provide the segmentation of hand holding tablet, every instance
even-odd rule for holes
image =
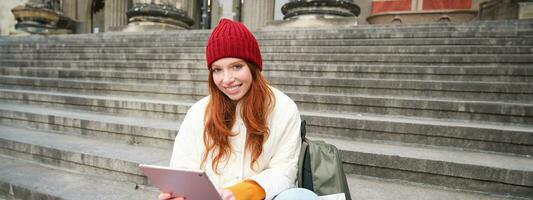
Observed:
[[[147,177],[150,183],[158,188],[163,192],[171,193],[172,195],[184,197],[188,200],[204,200],[208,199],[217,200],[222,200],[217,190],[203,171],[186,169],[176,169],[167,167],[141,164],[139,166]]]

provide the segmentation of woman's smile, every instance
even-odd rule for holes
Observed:
[[[241,99],[246,95],[250,88],[253,80],[250,69],[247,63],[243,60],[239,58],[234,58],[228,57],[226,58],[222,58],[218,60],[213,63],[211,68],[212,72],[213,81],[219,90],[232,100],[237,101]]]

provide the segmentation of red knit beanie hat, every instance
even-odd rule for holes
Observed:
[[[262,70],[262,59],[257,41],[251,32],[241,23],[226,19],[222,19],[217,26],[213,30],[208,40],[206,48],[206,57],[209,70],[213,62],[221,58],[228,57],[233,57],[243,59],[247,61],[255,63],[260,70]]]

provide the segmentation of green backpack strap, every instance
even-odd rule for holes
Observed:
[[[300,132],[302,139],[301,150],[300,150],[298,174],[298,187],[308,189],[312,191],[315,191],[313,187],[313,171],[311,167],[311,157],[309,151],[309,144],[310,140],[309,140],[305,137],[306,135],[306,121],[302,119],[301,124]]]
[[[306,133],[305,124],[306,126],[306,122],[307,121],[303,120],[301,122],[300,132],[302,141],[298,164],[298,175],[297,180],[299,189],[300,188],[302,188],[304,184],[303,185],[304,177],[303,179],[304,173],[304,164],[306,160],[305,158],[308,153],[308,145],[307,141],[305,137]]]
[[[302,119],[301,124],[300,132],[302,139],[301,149],[298,164],[298,175],[297,179],[298,183],[298,187],[308,189],[314,192],[318,195],[323,195],[339,193],[344,193],[347,200],[351,200],[348,184],[344,172],[340,155],[338,150],[334,145],[328,144],[323,141],[311,141],[306,138],[306,121]]]

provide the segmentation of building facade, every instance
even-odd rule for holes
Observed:
[[[401,24],[443,22],[461,22],[482,19],[532,18],[532,4],[524,0],[370,0],[111,0],[3,0],[0,12],[1,34],[5,35],[17,33],[16,29],[26,32],[42,34],[93,33],[113,31],[142,31],[190,29],[209,29],[217,25],[220,18],[228,18],[242,22],[251,29],[256,29],[281,26],[322,26],[330,24],[335,25],[382,24],[392,23]],[[39,25],[46,28],[40,29]]]

